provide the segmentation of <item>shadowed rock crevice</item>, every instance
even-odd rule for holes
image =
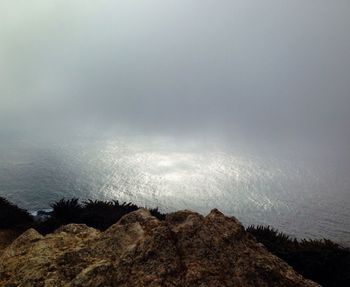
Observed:
[[[44,237],[33,229],[29,229],[4,250],[0,258],[0,286],[47,286],[120,286],[124,287],[133,286],[155,287],[162,286],[177,286],[181,287],[192,286],[210,287],[221,286],[281,286],[285,287],[306,286],[318,286],[317,284],[303,278],[284,262],[270,253],[250,236],[236,219],[227,217],[215,209],[206,217],[190,211],[181,211],[169,214],[165,220],[161,221],[154,217],[146,209],[140,209],[121,218],[118,222],[103,232],[82,224],[69,224]]]

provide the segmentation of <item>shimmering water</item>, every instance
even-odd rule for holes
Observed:
[[[279,152],[259,151],[236,145],[209,144],[202,141],[183,140],[180,144],[173,140],[158,137],[148,138],[143,137],[119,138],[111,140],[96,140],[86,139],[58,142],[45,142],[17,140],[2,142],[0,146],[0,196],[4,196],[25,208],[32,210],[46,208],[52,202],[63,197],[71,197],[105,199],[117,199],[152,207],[157,206],[166,211],[189,208],[204,213],[215,207],[229,215],[234,215],[245,224],[268,224],[295,236],[302,237],[326,237],[346,244],[350,244],[350,197],[349,193],[350,181],[344,166],[349,158],[330,156],[326,153],[306,156],[297,152]]]

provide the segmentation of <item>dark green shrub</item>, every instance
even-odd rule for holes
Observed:
[[[26,210],[22,209],[8,201],[8,200],[2,197],[0,197],[0,229],[24,229],[29,228],[33,221],[33,218]]]
[[[78,198],[74,198],[70,199],[62,199],[49,205],[52,209],[51,216],[39,222],[36,222],[34,228],[38,230],[41,234],[47,234],[52,232],[56,230],[60,226],[72,223],[82,223],[81,218],[82,207],[79,202]]]
[[[122,203],[122,204],[117,201],[107,201],[89,200],[84,202],[81,214],[81,221],[89,226],[102,230],[106,229],[117,222],[120,218],[129,213],[135,211],[139,209],[137,205],[130,203]]]
[[[51,217],[49,218],[48,218],[39,222],[37,222],[34,224],[34,228],[40,233],[44,235],[54,232],[56,229],[65,224],[62,222],[52,217]]]
[[[63,224],[74,223],[80,223],[80,219],[82,210],[82,206],[80,204],[78,199],[77,198],[74,198],[70,199],[61,199],[61,200],[50,205],[53,210],[52,213],[52,217]]]
[[[62,225],[72,223],[82,223],[100,230],[105,230],[109,227],[114,224],[122,217],[127,214],[140,208],[136,205],[131,203],[120,203],[118,200],[110,201],[88,200],[80,204],[78,199],[75,198],[71,199],[63,199],[50,205],[53,210],[50,217],[36,224],[36,229],[40,232],[44,234],[52,232]],[[149,209],[152,215],[161,220],[165,220],[165,214],[163,214],[156,208],[154,209]]]
[[[350,278],[350,250],[341,246],[329,240],[304,240],[298,241],[270,227],[256,226],[258,227],[250,226],[246,230],[254,236],[257,240],[265,245],[268,250],[285,261],[294,268],[297,272],[310,279],[326,287],[335,287],[348,286]]]
[[[166,214],[160,212],[158,208],[157,206],[157,208],[149,209],[150,212],[152,216],[153,216],[162,221],[163,220],[165,220],[166,216]]]
[[[264,226],[258,225],[260,226],[250,226],[245,230],[253,235],[259,242],[265,245],[268,250],[272,249],[276,252],[282,253],[290,250],[296,247],[298,243],[296,239],[292,239],[287,235],[269,226]]]

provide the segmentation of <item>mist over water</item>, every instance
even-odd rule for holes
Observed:
[[[207,213],[212,207],[237,217],[245,224],[269,224],[295,236],[325,237],[342,242],[350,242],[350,112],[350,33],[350,2],[346,0],[329,1],[229,0],[216,1],[206,0],[139,0],[63,1],[47,0],[20,1],[4,0],[0,4],[0,103],[0,196],[4,196],[25,208],[34,209],[46,208],[52,201],[70,197],[125,200],[148,206],[157,206],[166,211],[188,208]]]

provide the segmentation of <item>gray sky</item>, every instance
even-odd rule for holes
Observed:
[[[349,143],[350,109],[350,2],[346,0],[264,0],[211,0],[138,0],[113,1],[109,0],[0,0],[0,129],[77,126],[91,124],[106,128],[119,124],[147,131],[198,130],[219,130],[228,134],[239,132],[277,138],[289,137],[322,140],[335,139]]]

